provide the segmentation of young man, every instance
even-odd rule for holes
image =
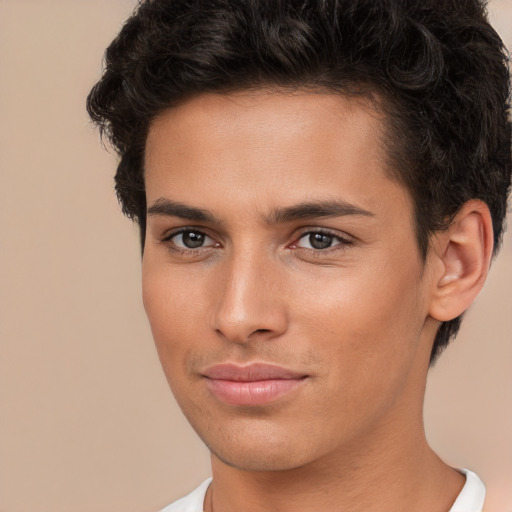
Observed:
[[[181,408],[212,454],[212,478],[184,499],[164,509],[168,512],[359,511],[481,512],[486,491],[475,473],[446,466],[428,446],[423,429],[422,408],[428,368],[459,328],[461,316],[481,290],[501,236],[511,172],[508,72],[503,44],[487,22],[482,2],[475,0],[239,0],[149,0],[141,3],[107,51],[105,74],[88,97],[89,112],[120,154],[116,185],[124,212],[138,222],[142,236],[144,302],[164,371]]]

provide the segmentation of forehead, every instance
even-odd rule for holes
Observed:
[[[385,124],[383,116],[369,99],[315,91],[256,90],[224,94],[206,94],[195,97],[174,108],[166,110],[152,122],[147,139],[145,157],[146,187],[148,203],[161,197],[163,189],[172,194],[179,194],[178,200],[196,201],[199,189],[203,202],[206,196],[215,197],[220,188],[224,198],[239,201],[245,195],[249,205],[257,194],[259,203],[296,202],[312,199],[340,198],[370,208],[382,191],[383,186],[390,186],[383,141]],[[403,196],[405,191],[394,182]]]
[[[332,93],[320,90],[254,89],[223,94],[219,93],[207,93],[196,96],[162,112],[151,122],[147,143],[150,147],[155,137],[155,132],[167,131],[166,136],[176,140],[191,136],[214,142],[217,134],[231,135],[233,143],[247,135],[251,135],[250,139],[244,139],[245,146],[260,135],[270,135],[279,131],[281,137],[280,144],[286,136],[294,141],[306,135],[310,140],[313,131],[319,135],[325,135],[326,130],[334,130],[338,136],[344,136],[339,125],[349,122],[362,138],[370,135],[377,144],[382,138],[384,127],[384,117],[378,108],[379,102],[377,96],[351,96]],[[225,138],[221,137],[218,141],[225,142]]]

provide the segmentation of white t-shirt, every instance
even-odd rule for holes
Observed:
[[[459,470],[466,476],[466,482],[455,502],[449,512],[482,512],[485,496],[485,486],[476,474],[466,469]],[[203,512],[203,505],[206,492],[211,482],[211,478],[208,479],[188,495],[161,510],[160,512]]]

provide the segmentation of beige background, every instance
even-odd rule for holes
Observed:
[[[0,0],[0,212],[1,216],[0,359],[0,512],[78,512],[155,511],[198,483],[208,474],[208,455],[178,411],[161,372],[140,300],[140,265],[136,230],[119,213],[112,186],[115,158],[100,148],[97,134],[90,125],[84,110],[85,95],[99,75],[102,52],[134,5],[134,0]],[[449,463],[474,469],[488,482],[490,512],[512,512],[512,244],[510,232],[484,292],[468,315],[461,335],[431,374],[426,405],[427,434],[434,446]],[[508,44],[512,45],[512,1],[493,0],[491,8],[495,22]]]

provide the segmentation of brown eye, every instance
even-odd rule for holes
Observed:
[[[329,248],[333,243],[335,237],[328,235],[320,233],[311,233],[308,240],[312,248],[317,249],[324,249]]]
[[[197,249],[202,247],[214,245],[214,241],[208,236],[200,231],[186,230],[172,235],[169,239],[173,244],[179,248],[186,249]]]
[[[302,235],[297,244],[297,247],[308,249],[317,250],[324,250],[334,246],[338,245],[344,241],[336,236],[332,235],[328,233],[318,232],[309,232]]]

